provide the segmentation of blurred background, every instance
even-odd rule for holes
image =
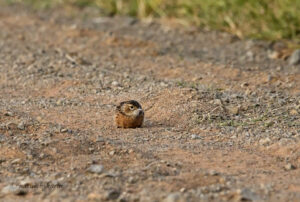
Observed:
[[[195,25],[202,28],[226,31],[234,34],[241,38],[254,38],[268,40],[284,40],[293,41],[294,45],[300,41],[300,0],[212,0],[214,1],[206,0],[0,0],[6,3],[12,4],[17,3],[23,3],[36,9],[46,9],[58,7],[70,7],[82,9],[89,7],[97,9],[100,15],[112,16],[117,15],[127,15],[139,18],[172,18],[185,25]]]

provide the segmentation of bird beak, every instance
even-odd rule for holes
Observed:
[[[139,115],[141,115],[143,112],[144,111],[140,108],[137,110],[139,111]]]

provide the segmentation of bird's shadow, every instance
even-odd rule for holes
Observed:
[[[173,127],[171,124],[167,124],[163,122],[154,121],[150,120],[146,120],[143,125],[142,128],[150,128],[165,127]]]

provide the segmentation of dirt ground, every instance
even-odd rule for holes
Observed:
[[[170,20],[149,20],[141,21],[126,17],[97,17],[95,10],[65,10],[61,9],[35,12],[21,6],[1,6],[0,14],[0,201],[103,201],[107,200],[126,201],[300,201],[300,66],[291,66],[282,58],[274,59],[273,52],[285,49],[284,44],[250,40],[241,40],[229,34],[182,26]],[[119,129],[114,126],[113,119],[115,105],[127,99],[134,99],[140,102],[145,111],[144,127],[136,129]]]

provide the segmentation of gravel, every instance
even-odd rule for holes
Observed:
[[[1,200],[12,201],[18,195],[19,199],[33,201],[50,200],[83,201],[87,200],[106,201],[230,201],[234,200],[295,201],[300,197],[297,188],[299,182],[300,98],[299,67],[277,57],[270,57],[270,52],[275,51],[272,43],[254,40],[241,40],[227,33],[183,27],[168,21],[150,20],[146,21],[123,17],[108,17],[100,18],[94,9],[75,11],[70,17],[66,11],[58,9],[36,11],[20,6],[0,6],[0,143],[0,179]],[[145,112],[144,127],[135,129],[117,129],[113,123],[114,108],[120,101],[135,99],[141,103]]]

